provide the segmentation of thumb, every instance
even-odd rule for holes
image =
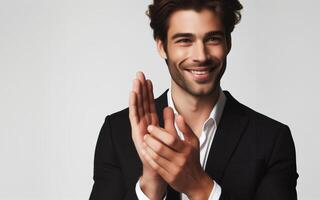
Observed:
[[[174,113],[172,108],[171,107],[167,107],[165,108],[164,108],[163,112],[164,124],[164,128],[171,134],[175,136],[179,136],[178,135],[176,131],[176,129],[174,125]]]
[[[197,137],[192,130],[185,121],[183,117],[180,115],[179,115],[176,120],[177,125],[180,130],[183,134],[185,139],[185,141],[192,142],[196,139],[197,139]]]

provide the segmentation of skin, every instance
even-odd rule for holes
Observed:
[[[157,115],[155,109],[151,80],[146,80],[143,72],[138,72],[133,84],[133,89],[130,94],[129,111],[129,116],[132,128],[132,138],[143,165],[143,171],[140,181],[140,186],[143,192],[151,199],[161,199],[165,193],[167,183],[176,190],[185,194],[191,199],[208,199],[213,187],[213,182],[202,168],[200,162],[199,137],[201,133],[201,128],[219,98],[220,80],[225,70],[226,62],[226,57],[231,47],[231,42],[227,40],[221,20],[211,11],[204,9],[199,12],[192,10],[180,10],[175,12],[170,16],[167,37],[167,48],[164,48],[163,42],[157,38],[157,46],[161,57],[167,59],[168,67],[171,77],[171,88],[173,101],[177,110],[180,115],[175,120],[172,109],[168,107],[164,109],[163,116],[165,124],[164,128],[159,127]],[[211,71],[207,80],[195,79],[189,70],[195,67],[205,67]],[[184,136],[185,140],[180,140],[174,125],[174,121]]]
[[[144,75],[142,72],[138,72],[135,79],[133,81],[133,85],[129,100],[129,118],[131,126],[132,134],[132,138],[141,161],[143,166],[143,170],[142,175],[140,181],[141,185],[140,186],[143,192],[151,199],[160,199],[165,192],[167,183],[163,179],[148,163],[144,157],[142,153],[143,148],[144,136],[148,134],[147,127],[148,125],[152,125],[159,126],[159,120],[156,112],[156,108],[154,103],[153,88],[151,80],[146,80]]]

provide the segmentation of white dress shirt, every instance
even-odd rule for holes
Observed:
[[[203,124],[201,133],[199,138],[200,146],[200,160],[202,168],[205,169],[206,164],[211,145],[218,125],[226,102],[226,97],[220,87],[220,91],[218,100],[210,114],[208,119]],[[221,187],[214,180],[214,186],[208,200],[219,200],[221,193]],[[139,200],[150,200],[142,191],[140,187],[140,181],[138,181],[135,188],[136,193]],[[174,113],[176,117],[178,113],[175,107],[171,94],[171,89],[168,89],[167,96],[168,106],[172,108]],[[175,126],[180,139],[184,140],[183,134],[178,128],[175,122]],[[188,197],[182,193],[181,198],[183,200],[188,200]]]

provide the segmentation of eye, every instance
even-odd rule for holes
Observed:
[[[222,40],[222,38],[220,37],[210,37],[205,41],[207,42],[217,44],[221,42]]]
[[[181,39],[180,39],[175,42],[177,43],[191,43],[192,42],[191,39],[185,38]]]

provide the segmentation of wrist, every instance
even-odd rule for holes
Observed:
[[[193,187],[191,191],[187,193],[188,198],[191,200],[207,200],[209,197],[214,187],[214,182],[206,173],[201,179],[197,185],[197,187]]]
[[[157,177],[144,176],[144,175],[140,177],[140,186],[141,190],[148,198],[154,200],[152,199],[158,200],[162,199],[165,195],[166,194],[166,190],[167,184],[163,181],[161,177],[155,176]]]

